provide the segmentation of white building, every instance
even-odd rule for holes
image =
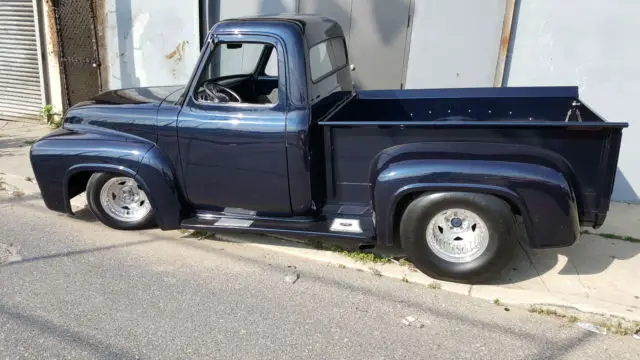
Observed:
[[[273,13],[315,13],[332,17],[341,23],[347,37],[351,61],[356,65],[356,83],[363,89],[559,85],[578,85],[582,99],[609,121],[631,123],[624,133],[613,199],[640,203],[640,167],[633,166],[634,158],[640,157],[640,121],[634,119],[636,101],[640,98],[640,49],[635,45],[640,35],[640,2],[632,0],[283,0],[9,0],[0,4],[0,118],[37,119],[37,109],[50,102],[59,110],[102,89],[136,86],[177,84],[186,82],[196,61],[202,39],[212,24],[224,18]],[[54,13],[58,14],[58,21],[51,21]]]

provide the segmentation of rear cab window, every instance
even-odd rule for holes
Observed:
[[[316,83],[346,66],[347,59],[345,46],[343,38],[330,38],[311,47],[309,51],[309,62],[312,82]]]

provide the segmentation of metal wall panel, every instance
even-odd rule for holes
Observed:
[[[352,3],[349,51],[351,63],[355,64],[356,68],[354,79],[359,88],[366,89],[397,89],[402,87],[404,66],[411,9],[411,0],[371,0],[367,1],[357,0]]]
[[[502,30],[507,0],[417,0],[415,4],[412,25],[411,45],[408,58],[408,66],[406,78],[406,88],[447,88],[470,87],[493,87],[496,74],[496,67],[500,51]]]
[[[405,63],[411,7],[411,0],[306,0],[300,2],[300,13],[311,13],[331,17],[340,23],[345,33],[349,50],[350,62],[356,66],[356,70],[353,75],[354,80],[359,89],[397,89],[402,87],[404,76]]]
[[[351,27],[351,16],[352,0],[304,0],[300,2],[300,13],[305,14],[316,14],[329,17],[337,21],[343,29],[348,44],[349,42],[349,31]]]
[[[38,120],[40,111],[43,105],[40,64],[34,5],[33,0],[1,0],[0,5],[0,119],[7,120]]]

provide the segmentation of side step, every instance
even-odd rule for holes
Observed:
[[[181,227],[185,229],[215,232],[251,232],[295,235],[307,237],[324,237],[353,239],[361,242],[375,244],[373,221],[369,218],[352,217],[319,219],[315,221],[292,221],[285,219],[281,220],[273,218],[218,216],[195,216],[182,221]]]

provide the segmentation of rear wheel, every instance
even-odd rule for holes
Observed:
[[[93,213],[102,223],[113,228],[125,230],[131,230],[147,228],[153,225],[153,210],[144,190],[133,178],[109,173],[96,173],[91,176],[88,182],[86,191],[89,207]]]
[[[400,237],[403,248],[412,262],[424,273],[434,278],[471,283],[485,282],[502,269],[510,259],[516,240],[515,220],[510,208],[504,201],[491,195],[470,193],[435,193],[422,195],[409,204],[402,217],[400,225]]]

